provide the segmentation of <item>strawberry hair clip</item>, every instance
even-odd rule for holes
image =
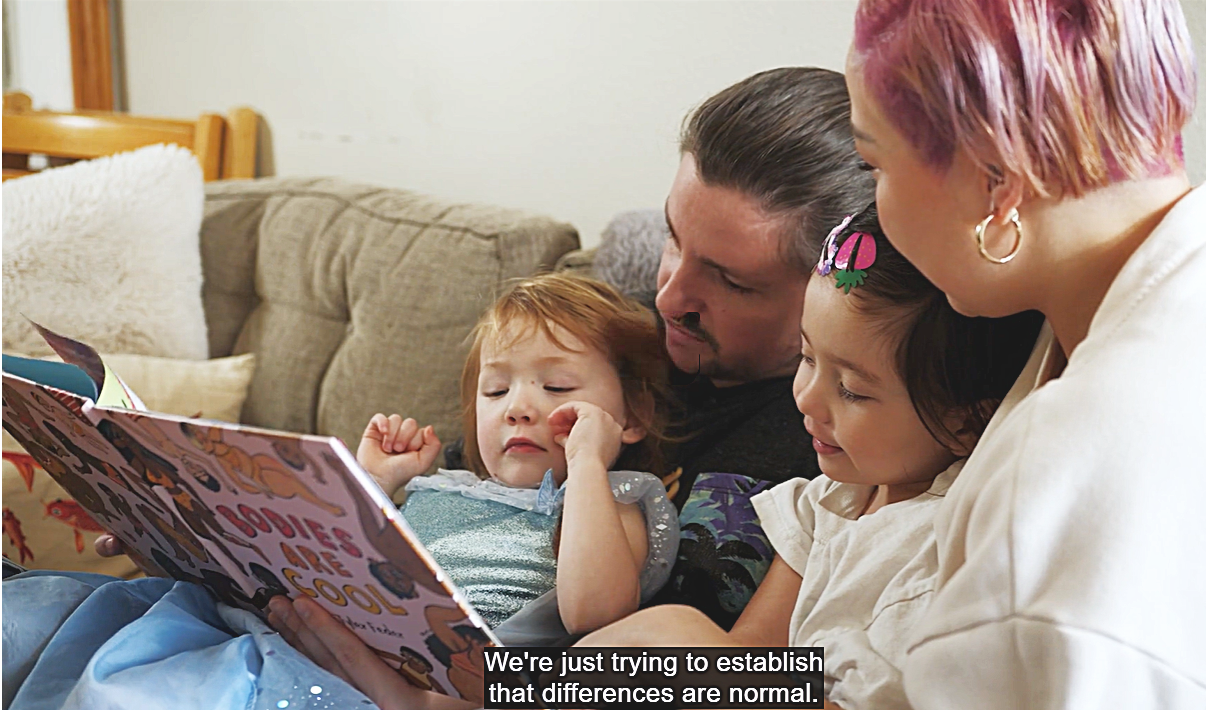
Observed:
[[[838,248],[837,243],[838,236],[851,222],[853,215],[847,215],[843,221],[831,231],[825,240],[816,270],[817,275],[826,276],[835,271],[836,287],[842,289],[848,294],[852,289],[865,283],[866,270],[875,263],[877,250],[874,236],[864,232],[854,232]]]

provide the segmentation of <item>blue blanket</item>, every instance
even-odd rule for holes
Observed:
[[[163,579],[122,580],[97,574],[30,572],[3,581],[3,707],[22,710],[138,708],[178,708],[182,710],[287,709],[377,707],[349,685],[311,662],[252,614],[217,603],[204,589],[193,584]]]

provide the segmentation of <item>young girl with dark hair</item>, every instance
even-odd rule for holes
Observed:
[[[596,645],[691,645],[824,646],[826,699],[843,708],[907,708],[900,673],[910,633],[934,591],[938,566],[933,521],[939,505],[994,412],[1027,362],[1043,320],[1032,311],[1000,319],[972,318],[958,314],[939,291],[891,246],[879,228],[874,205],[836,226],[823,245],[819,262],[808,284],[801,323],[802,359],[794,384],[795,398],[824,474],[813,480],[792,479],[752,499],[776,556],[768,577],[728,635],[685,606],[648,609],[586,638]]]

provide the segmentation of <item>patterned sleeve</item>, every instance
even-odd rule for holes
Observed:
[[[752,502],[767,536],[776,553],[798,574],[803,576],[812,545],[815,520],[814,504],[830,481],[823,475],[812,481],[801,479],[791,479],[755,496]]]

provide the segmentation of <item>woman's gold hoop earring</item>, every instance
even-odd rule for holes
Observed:
[[[1011,222],[1016,232],[1017,240],[1013,249],[1010,253],[1003,257],[998,258],[989,253],[985,246],[984,235],[987,228],[995,216],[991,214],[975,227],[975,235],[978,249],[980,254],[985,260],[998,265],[1009,263],[1019,252],[1023,238],[1023,232],[1017,210],[1013,208],[1005,220]]]

